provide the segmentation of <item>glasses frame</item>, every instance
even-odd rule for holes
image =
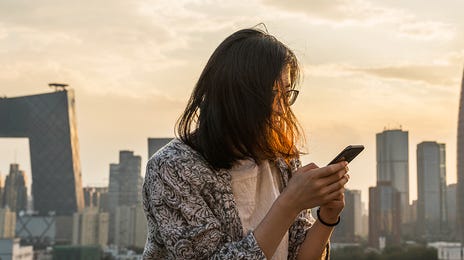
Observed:
[[[294,89],[290,89],[285,91],[282,96],[284,96],[286,99],[289,106],[293,105],[296,101],[297,98],[299,94],[299,90]],[[279,93],[278,90],[273,90],[275,96],[276,95]]]
[[[293,105],[295,103],[299,93],[299,90],[293,89],[289,89],[291,90],[287,90],[284,94],[287,100],[289,106]]]

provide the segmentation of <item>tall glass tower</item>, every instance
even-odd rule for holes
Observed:
[[[464,91],[464,72],[462,82],[460,99],[459,106],[458,126],[457,149],[457,196],[456,200],[457,204],[457,221],[459,233],[458,236],[463,244],[464,242]]]
[[[430,241],[433,240],[443,239],[449,237],[449,231],[447,228],[448,214],[447,216],[446,191],[446,171],[445,144],[428,141],[417,144],[417,178],[418,196],[417,215],[418,233],[424,238]]]
[[[405,223],[409,221],[409,216],[407,215],[409,204],[409,185],[408,142],[408,132],[400,129],[394,130],[386,130],[376,135],[377,165],[377,183],[382,182],[389,182],[393,188],[395,188],[400,194],[401,223]]]

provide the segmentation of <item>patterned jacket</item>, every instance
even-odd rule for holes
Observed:
[[[143,204],[148,223],[148,235],[143,255],[144,259],[266,259],[259,246],[252,232],[244,234],[231,187],[231,177],[228,170],[214,171],[200,154],[178,139],[175,139],[158,151],[148,162],[143,187]],[[306,232],[315,221],[308,210],[301,212],[289,230],[289,252],[288,259],[296,259],[299,248],[305,238]],[[281,181],[285,188],[292,173],[300,165],[299,160],[294,160],[289,167],[282,158],[274,161],[281,174]]]

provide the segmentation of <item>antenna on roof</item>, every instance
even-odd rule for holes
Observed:
[[[68,84],[56,83],[49,83],[48,86],[52,88],[55,88],[55,92],[60,91],[65,91],[68,86]]]

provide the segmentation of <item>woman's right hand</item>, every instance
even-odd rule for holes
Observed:
[[[347,162],[346,161],[320,168],[316,164],[312,163],[300,168],[294,173],[287,186],[282,193],[280,199],[284,199],[283,203],[297,214],[303,210],[316,207],[337,199],[343,194],[345,190],[344,185],[348,182],[349,178],[348,173]]]

